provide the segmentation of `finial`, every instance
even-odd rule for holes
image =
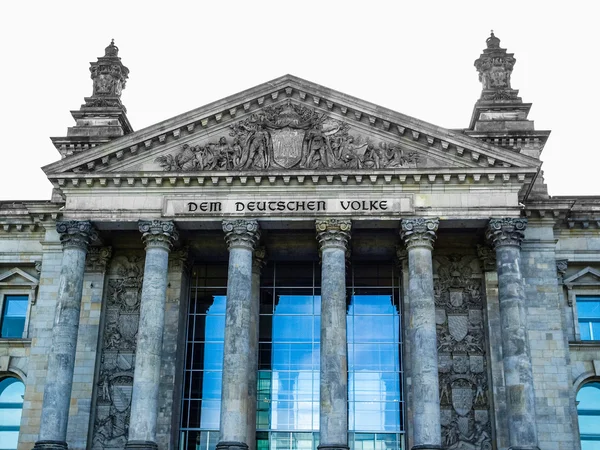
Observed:
[[[114,37],[108,47],[106,47],[105,52],[105,57],[117,57],[118,55],[118,48],[114,43]]]
[[[491,34],[489,38],[486,41],[487,47],[488,49],[495,48],[500,48],[500,39],[496,38],[494,34],[493,30],[491,30]]]

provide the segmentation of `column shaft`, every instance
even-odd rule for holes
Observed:
[[[535,406],[535,398],[531,359],[527,331],[527,324],[525,306],[526,301],[521,270],[521,262],[520,247],[527,223],[526,219],[509,219],[491,219],[487,231],[487,238],[496,250],[496,264],[498,276],[498,288],[501,326],[502,330],[502,353],[506,391],[508,428],[511,449],[534,449],[538,448]]]
[[[63,247],[63,254],[56,308],[52,333],[52,345],[48,360],[48,368],[44,391],[39,439],[35,445],[36,449],[67,449],[66,437],[78,332],[86,253],[90,241],[95,239],[96,234],[90,222],[67,221],[57,223],[57,230],[60,234]]]
[[[409,302],[407,328],[411,359],[411,378],[413,417],[413,448],[426,449],[441,448],[441,427],[439,393],[438,365],[432,259],[432,251],[438,225],[438,219],[419,219],[401,220],[401,234],[408,249],[408,294]]]
[[[256,422],[257,388],[258,356],[259,335],[260,301],[260,282],[261,270],[264,263],[265,253],[264,247],[260,247],[255,250],[252,269],[252,286],[250,310],[250,333],[249,354],[251,358],[249,366],[248,379],[249,386],[247,418],[247,437],[245,441],[250,450],[256,450]]]
[[[341,220],[330,219],[316,221],[317,240],[319,240],[322,262],[321,314],[320,365],[320,442],[319,449],[348,449],[348,421],[347,412],[348,408],[347,385],[348,374],[347,359],[346,310],[346,251],[350,237],[351,225],[350,220]]]
[[[254,336],[250,329],[253,316],[252,267],[253,251],[260,237],[257,221],[240,219],[222,222],[229,249],[229,255],[225,331],[220,426],[220,439],[216,449],[247,449],[249,404],[251,391],[248,375],[252,367],[251,342]]]
[[[140,221],[139,228],[146,246],[146,253],[139,322],[135,360],[135,366],[128,440],[126,449],[157,449],[156,438],[156,425],[158,410],[158,402],[164,319],[166,296],[169,252],[173,241],[179,238],[173,222],[153,221]]]

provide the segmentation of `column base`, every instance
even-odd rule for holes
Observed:
[[[413,446],[411,450],[443,450],[444,448],[443,446],[435,444],[419,444],[421,445],[417,445]]]
[[[216,444],[216,450],[248,450],[249,446],[245,443],[236,441],[221,441]]]
[[[349,449],[348,445],[344,444],[322,444],[317,447],[318,450],[347,450]]]
[[[126,443],[125,448],[127,450],[158,450],[158,445],[154,442],[150,441],[132,440]]]
[[[68,446],[66,442],[62,441],[46,440],[40,440],[35,443],[33,450],[68,450]]]

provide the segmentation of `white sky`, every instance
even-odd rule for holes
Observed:
[[[134,131],[288,73],[447,128],[466,128],[481,88],[473,62],[480,56],[491,28],[517,60],[511,86],[519,90],[524,102],[534,103],[529,118],[535,120],[536,129],[553,130],[542,156],[546,181],[551,195],[600,195],[599,146],[595,131],[599,121],[600,67],[597,2],[593,1],[374,1],[225,1],[100,2],[56,1],[3,1],[0,5],[2,52],[0,130],[2,138],[0,168],[0,200],[50,199],[51,187],[40,167],[60,158],[48,136],[63,136],[74,123],[69,110],[77,110],[92,90],[88,64],[102,54],[113,37],[131,74],[122,98]]]

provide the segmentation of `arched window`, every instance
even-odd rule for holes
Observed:
[[[10,450],[17,449],[18,438],[22,411],[25,386],[19,379],[12,377],[8,377],[0,380],[0,448],[3,450]]]
[[[582,450],[600,450],[600,382],[593,382],[584,385],[579,391],[577,395],[577,406],[581,444]]]

